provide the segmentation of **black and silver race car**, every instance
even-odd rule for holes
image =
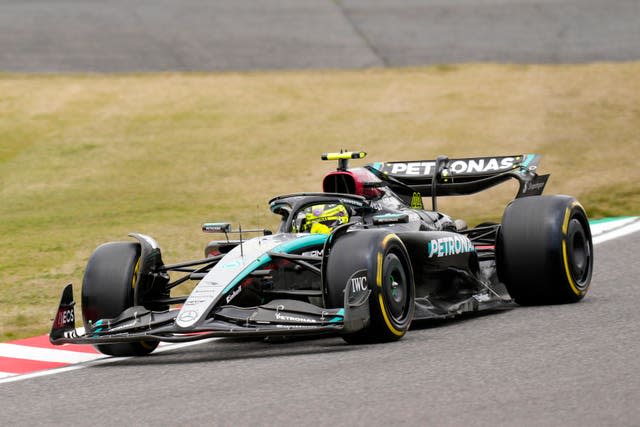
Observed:
[[[414,319],[442,319],[470,312],[523,305],[579,302],[588,291],[593,269],[592,239],[586,213],[577,200],[569,196],[541,196],[549,175],[537,175],[540,156],[532,154],[498,157],[451,159],[441,156],[435,160],[373,163],[360,168],[348,168],[348,160],[364,158],[365,152],[324,153],[324,160],[338,160],[338,168],[323,177],[323,192],[291,194],[272,198],[269,209],[281,218],[278,231],[232,229],[229,223],[205,223],[202,231],[219,233],[221,238],[208,244],[202,259],[165,265],[159,245],[149,235],[131,234],[135,241],[106,243],[98,247],[90,257],[84,275],[81,294],[84,330],[76,329],[72,285],[65,287],[50,335],[52,344],[78,343],[95,345],[101,353],[120,356],[149,354],[162,341],[177,342],[227,336],[291,336],[303,334],[339,334],[349,343],[394,341],[403,337]],[[507,205],[500,223],[484,223],[472,228],[437,211],[437,197],[475,193],[514,178],[520,183],[516,198]],[[189,295],[177,296],[170,291],[187,280],[198,282]],[[425,210],[422,199],[431,197],[432,208]]]

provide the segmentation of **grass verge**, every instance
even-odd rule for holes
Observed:
[[[640,214],[640,173],[635,156],[640,148],[640,63],[571,65],[567,66],[473,65],[388,70],[191,74],[29,76],[0,73],[0,323],[0,341],[47,332],[63,284],[73,281],[78,292],[84,266],[93,248],[105,241],[125,239],[130,230],[151,234],[162,244],[167,262],[200,256],[209,237],[198,232],[201,221],[226,220],[246,226],[275,225],[265,205],[270,196],[282,193],[319,190],[321,177],[335,165],[319,161],[320,152],[345,148],[369,151],[368,161],[426,159],[441,154],[464,156],[539,153],[545,155],[540,171],[553,173],[546,192],[572,194],[579,198],[592,217]],[[515,189],[508,185],[473,197],[442,200],[439,208],[474,223],[486,219],[496,220]]]

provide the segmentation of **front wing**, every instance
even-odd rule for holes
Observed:
[[[264,305],[253,307],[240,307],[228,305],[214,307],[208,317],[192,327],[182,328],[176,325],[175,320],[179,310],[155,312],[140,306],[131,307],[112,319],[101,319],[88,326],[84,332],[75,328],[75,315],[72,285],[68,284],[63,291],[59,307],[50,334],[50,342],[55,345],[66,344],[97,344],[131,342],[146,340],[155,340],[169,342],[185,342],[214,337],[257,337],[281,335],[313,335],[327,333],[353,333],[366,327],[370,320],[368,301],[370,291],[363,295],[351,296],[349,286],[345,287],[345,308],[325,309],[311,304],[295,300],[276,300]]]

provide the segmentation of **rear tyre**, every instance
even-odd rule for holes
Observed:
[[[371,292],[369,299],[370,324],[364,329],[352,334],[343,335],[344,340],[350,343],[367,343],[396,341],[403,337],[409,328],[413,318],[415,299],[415,289],[409,256],[402,242],[395,234],[382,230],[364,230],[345,234],[338,239],[332,248],[327,261],[325,287],[325,306],[329,308],[344,307],[344,290],[347,285],[351,286],[351,279],[354,275],[366,277],[367,286]]]
[[[590,229],[586,213],[577,200],[569,196],[533,196],[515,200],[507,206],[503,215],[496,246],[498,275],[501,282],[505,284],[509,293],[516,302],[522,305],[572,303],[580,300],[588,293],[593,267],[593,247]]]
[[[90,257],[84,274],[82,288],[82,311],[84,326],[88,329],[90,324],[102,318],[115,318],[134,304],[134,292],[137,281],[137,276],[141,251],[139,243],[129,242],[111,242],[99,246]],[[99,344],[94,346],[102,353],[113,356],[140,356],[150,354],[158,345],[158,341],[152,340],[146,340],[141,342],[110,344]]]

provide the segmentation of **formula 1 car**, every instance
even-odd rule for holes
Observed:
[[[119,356],[144,355],[153,351],[160,341],[177,342],[227,336],[265,337],[331,333],[340,335],[349,343],[386,342],[403,338],[414,319],[442,319],[469,312],[525,305],[579,302],[588,291],[593,269],[592,240],[586,212],[572,196],[541,196],[549,175],[537,175],[540,156],[532,154],[497,157],[450,159],[440,155],[436,160],[376,163],[349,169],[348,160],[365,158],[365,152],[324,153],[324,160],[338,160],[338,168],[323,177],[323,192],[290,194],[273,198],[269,202],[271,211],[281,217],[278,231],[232,229],[230,223],[205,223],[202,230],[225,236],[208,244],[202,259],[165,265],[159,245],[149,235],[130,234],[136,241],[107,243],[98,247],[90,257],[84,275],[81,294],[84,331],[76,330],[72,284],[65,287],[50,335],[52,344],[77,343],[94,345],[104,354]],[[472,228],[437,211],[437,197],[472,194],[510,179],[520,182],[516,198],[505,208],[501,223],[484,223]],[[189,280],[198,282],[188,296],[171,296],[171,289]],[[432,198],[429,211],[423,207],[423,198]],[[247,239],[252,232],[261,235]]]

